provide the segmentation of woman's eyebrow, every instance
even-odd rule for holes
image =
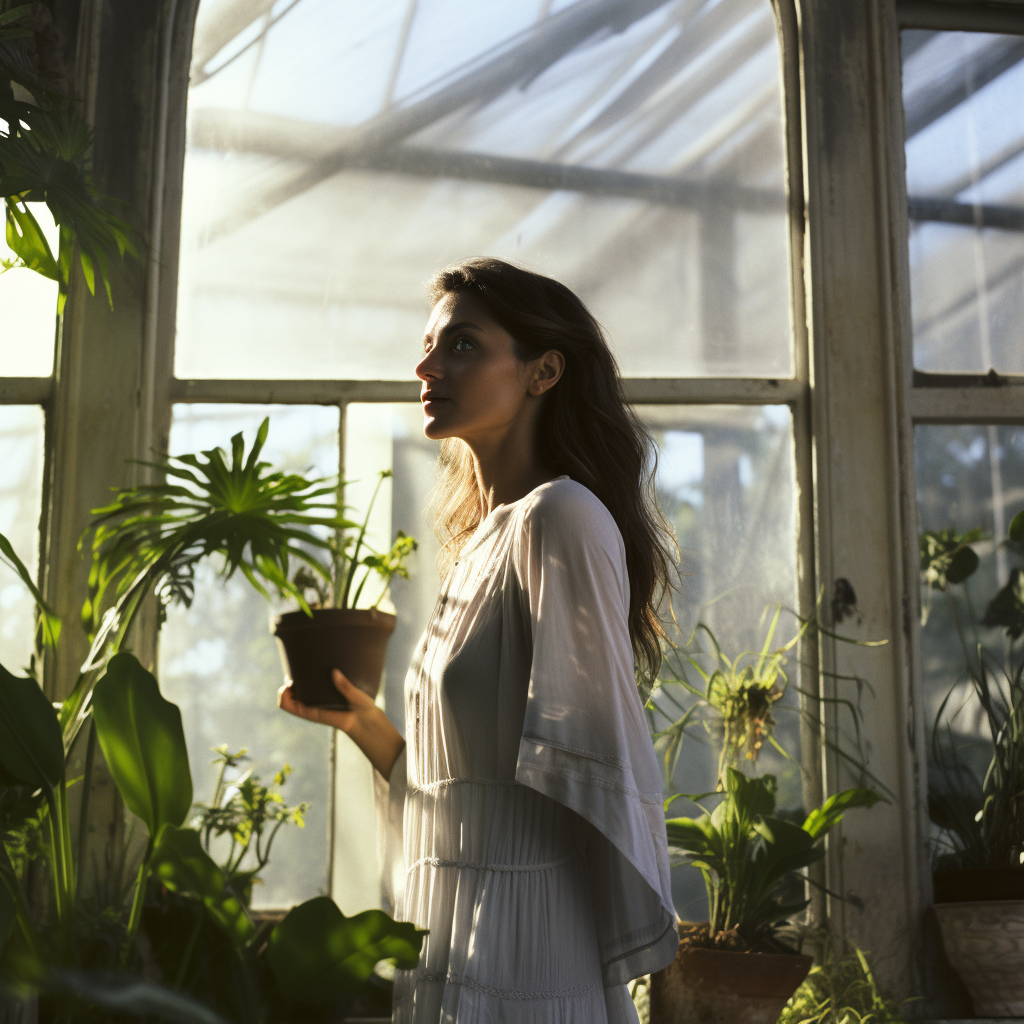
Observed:
[[[462,329],[469,328],[479,331],[482,329],[477,325],[468,321],[463,321],[446,326],[441,333],[446,334]]]

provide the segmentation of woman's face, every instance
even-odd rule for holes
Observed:
[[[470,293],[449,293],[440,299],[430,314],[424,337],[424,355],[414,371],[422,381],[421,392],[425,436],[434,439],[456,437],[470,442],[503,435],[560,376],[562,365],[561,353],[553,351],[530,363],[517,359],[512,336],[491,316],[483,302]]]

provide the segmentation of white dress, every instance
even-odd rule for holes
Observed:
[[[429,930],[418,968],[397,973],[393,1021],[406,1024],[619,1024],[638,1020],[625,983],[670,963],[678,948],[664,825],[661,776],[636,687],[627,620],[629,595],[622,538],[608,510],[587,488],[562,476],[484,518],[450,573],[405,682],[407,746],[387,782],[377,775],[378,835],[395,916]]]

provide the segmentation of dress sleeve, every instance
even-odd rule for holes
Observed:
[[[403,830],[404,808],[407,785],[407,748],[403,748],[393,767],[389,779],[385,779],[381,773],[374,770],[374,788],[377,852],[381,875],[382,909],[394,917],[401,913],[404,904],[405,870],[403,846]]]
[[[571,808],[592,826],[588,841],[588,862],[605,985],[609,988],[668,965],[677,951],[676,917],[672,900],[661,775],[636,685],[628,622],[629,593],[622,539],[609,512],[589,490],[567,479],[541,489],[525,513],[513,557],[532,638],[531,674],[515,779]]]

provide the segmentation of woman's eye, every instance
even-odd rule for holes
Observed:
[[[473,342],[469,339],[464,337],[460,337],[455,339],[452,346],[452,351],[467,351],[473,349]]]

